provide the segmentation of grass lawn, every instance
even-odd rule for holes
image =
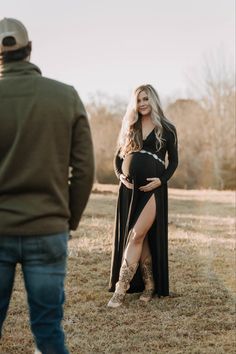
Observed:
[[[223,192],[199,190],[190,191],[173,189],[169,189],[169,250],[170,290],[177,296],[158,299],[154,298],[149,304],[141,304],[138,299],[139,294],[128,294],[123,307],[116,309],[107,308],[106,305],[111,295],[107,290],[109,277],[112,238],[117,186],[102,186],[96,185],[87,207],[79,229],[69,244],[68,276],[66,282],[67,301],[65,306],[64,323],[70,354],[105,353],[160,353],[192,353],[235,353],[235,248],[235,193],[228,191]],[[18,267],[13,296],[4,328],[0,349],[0,354],[33,354],[33,342],[29,327],[25,293],[22,284],[22,276]]]

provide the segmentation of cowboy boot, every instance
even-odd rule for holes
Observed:
[[[126,260],[124,260],[121,267],[119,275],[119,279],[117,283],[116,284],[116,288],[114,293],[107,306],[110,307],[114,308],[119,307],[123,303],[127,290],[129,289],[130,283],[133,277],[136,272],[138,265],[138,263],[134,263],[130,265],[129,266]]]
[[[152,259],[147,257],[144,262],[140,262],[140,266],[143,279],[145,285],[145,289],[140,297],[140,300],[146,302],[150,301],[152,299],[155,289],[155,285],[153,277],[152,266]]]

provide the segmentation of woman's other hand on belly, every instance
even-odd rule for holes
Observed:
[[[133,189],[133,184],[127,181],[127,179],[125,175],[121,174],[120,177],[120,181],[129,189]]]
[[[147,181],[151,181],[149,183],[143,186],[139,187],[139,190],[143,192],[148,192],[153,190],[161,186],[161,180],[159,178],[155,177],[151,178],[147,178]]]

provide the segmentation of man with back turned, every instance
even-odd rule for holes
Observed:
[[[94,162],[91,135],[87,117],[83,104],[74,88],[59,82],[43,77],[39,68],[29,61],[31,46],[26,29],[22,23],[15,19],[5,18],[0,21],[0,58],[1,62],[0,91],[0,336],[10,300],[15,273],[16,264],[20,262],[29,305],[31,329],[35,339],[37,350],[44,354],[68,354],[64,339],[64,334],[61,324],[63,316],[64,290],[64,281],[66,270],[68,232],[77,228],[91,191],[94,172]]]

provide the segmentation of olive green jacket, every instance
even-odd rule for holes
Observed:
[[[94,174],[94,161],[91,134],[87,117],[83,104],[74,88],[54,80],[42,77],[40,70],[34,64],[24,61],[5,64],[2,70],[0,80],[0,235],[38,235],[58,233],[76,229],[88,199],[92,186]]]

